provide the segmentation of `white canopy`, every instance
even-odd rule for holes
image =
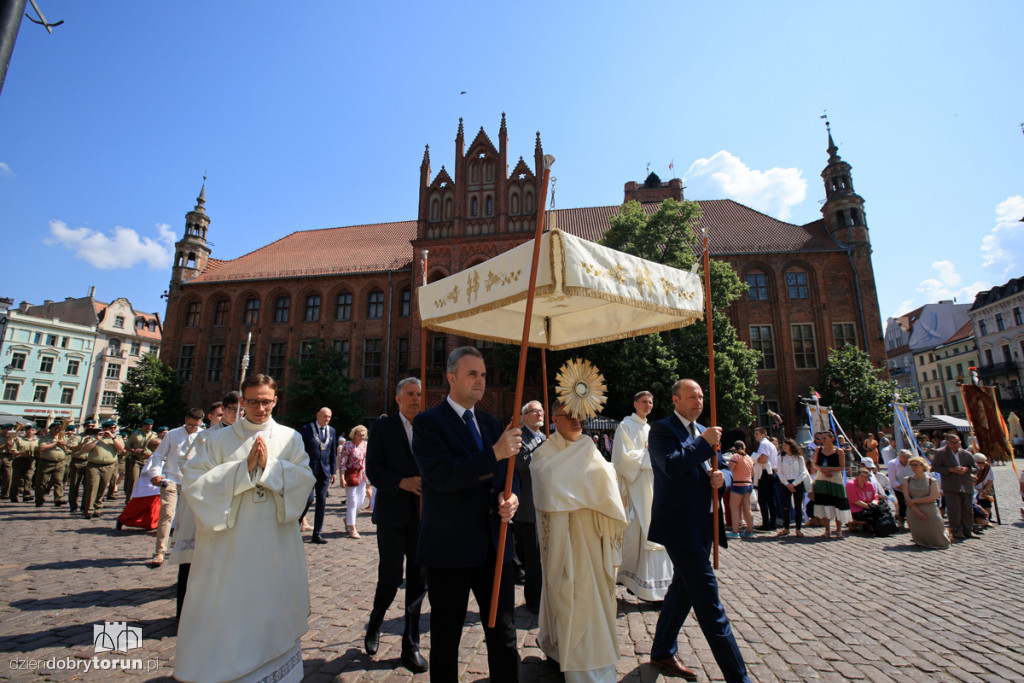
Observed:
[[[698,275],[635,257],[556,230],[543,234],[529,345],[554,350],[571,348],[683,327],[703,317],[703,292]],[[485,262],[420,288],[419,306],[423,327],[477,339],[507,343],[521,343],[534,240],[529,241]]]

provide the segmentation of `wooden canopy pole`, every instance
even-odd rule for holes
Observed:
[[[550,416],[546,414],[549,409],[549,403],[547,377],[546,362],[546,348],[541,347],[541,368],[543,396],[543,407],[545,414],[544,433],[546,437],[550,437]]]
[[[426,362],[427,360],[427,330],[423,325],[421,316],[421,343],[420,366],[421,394],[421,405],[426,406],[427,388]],[[421,286],[427,286],[427,266],[428,250],[424,248],[421,252],[421,267],[422,281]]]
[[[707,330],[709,370],[709,396],[710,426],[717,426],[715,379],[714,345],[714,337],[712,315],[710,265],[707,231],[705,227],[703,239],[703,262],[705,281],[705,315]],[[718,570],[719,544],[719,490],[713,487],[713,568]],[[712,471],[718,471],[718,450],[720,446],[716,446],[714,456],[712,460]]]
[[[550,178],[550,168],[555,159],[552,155],[545,155],[540,195],[538,204],[537,220],[525,312],[523,335],[522,337],[515,395],[513,404],[513,413],[518,409],[522,402],[526,368],[528,346],[536,286],[538,268],[545,217],[545,206],[548,182]],[[500,528],[490,608],[488,616],[488,628],[495,628],[496,616],[508,524],[501,524]],[[508,458],[504,494],[505,500],[511,496],[514,473],[515,457]],[[514,417],[509,426],[514,426]]]

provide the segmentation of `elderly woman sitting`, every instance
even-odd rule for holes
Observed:
[[[849,523],[849,528],[863,527],[868,525],[871,518],[869,512],[871,505],[878,503],[878,491],[872,480],[871,470],[863,466],[859,471],[855,479],[847,482],[846,487],[846,492],[852,514],[853,521]]]
[[[923,457],[913,457],[908,461],[913,474],[904,478],[902,485],[904,497],[908,507],[908,520],[913,542],[918,546],[934,549],[947,549],[952,541],[950,532],[944,525],[936,501],[939,496],[939,485],[935,477],[929,474],[930,465]]]

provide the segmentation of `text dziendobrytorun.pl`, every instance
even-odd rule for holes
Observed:
[[[129,670],[151,672],[158,670],[160,666],[160,658],[104,658],[98,657],[80,658],[70,657],[53,657],[46,659],[24,659],[14,658],[9,661],[9,670],[80,671],[86,673],[93,671]]]

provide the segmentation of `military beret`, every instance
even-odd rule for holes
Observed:
[[[142,420],[142,424],[146,425],[146,424],[150,425],[154,425],[154,420],[149,418]]]
[[[86,420],[85,419],[84,425],[87,426],[95,425],[96,424],[96,420],[91,418]]]
[[[161,426],[156,430],[159,432],[165,431],[169,431],[169,427],[165,426]]]
[[[112,427],[116,426],[116,421],[112,419],[109,419],[102,422],[101,427],[105,429],[106,428]]]
[[[0,429],[13,429],[16,425],[9,423],[1,425],[0,424]]]

